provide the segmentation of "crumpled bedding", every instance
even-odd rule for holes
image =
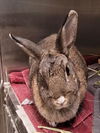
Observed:
[[[58,125],[58,128],[60,128],[64,130],[72,131],[74,133],[92,133],[92,128],[93,122],[92,124],[93,116],[93,103],[94,97],[91,93],[87,91],[85,98],[75,118],[68,122],[63,123]],[[29,82],[28,77],[29,73],[29,69],[27,69],[17,72],[12,72],[9,74],[9,78],[11,83],[11,85],[18,98],[21,103],[27,98],[31,100],[32,100],[32,89],[29,88]],[[34,104],[34,103],[31,105],[23,105],[23,107],[29,118],[34,126],[37,130],[37,131],[41,131],[47,133],[53,133],[53,131],[49,131],[45,129],[38,129],[38,126],[42,125],[45,126],[50,126],[46,122],[38,112]]]

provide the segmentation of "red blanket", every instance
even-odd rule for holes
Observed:
[[[72,131],[74,133],[92,133],[92,122],[93,106],[93,96],[88,92],[87,92],[83,103],[80,110],[75,118],[69,122],[67,122],[63,124],[59,124],[58,128],[60,128],[66,130]],[[13,89],[17,96],[20,102],[22,102],[27,98],[31,100],[32,100],[31,90],[28,86],[28,79],[29,69],[25,69],[25,70],[18,72],[14,72],[10,73],[9,78],[10,76],[10,81]],[[45,129],[40,129],[36,128],[40,125],[43,125],[48,126],[48,125],[44,119],[40,116],[36,108],[33,103],[33,105],[24,105],[23,107],[25,111],[29,117],[29,118],[33,124],[34,126],[37,130],[38,131],[43,131],[41,132],[45,131],[47,133],[53,133],[52,131],[44,130]]]

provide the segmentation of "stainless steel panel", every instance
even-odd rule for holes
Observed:
[[[83,54],[92,54],[90,53],[100,54],[100,25],[100,1],[98,0],[83,0],[85,1],[79,0],[9,0],[11,1],[5,0],[0,0],[0,39],[2,44],[3,58],[5,66],[9,67],[9,69],[16,68],[27,65],[28,59],[27,55],[10,40],[7,33],[11,32],[17,35],[25,37],[32,40],[33,41],[37,42],[46,36],[47,36],[52,33],[58,32],[58,31],[60,27],[63,22],[64,18],[68,13],[70,9],[72,9],[76,10],[79,14],[79,23],[77,39],[76,43],[78,48],[80,49]]]

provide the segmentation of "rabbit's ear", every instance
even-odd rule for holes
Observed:
[[[20,47],[30,56],[32,57],[41,58],[42,53],[42,49],[33,42],[24,38],[18,37],[11,34],[9,34],[10,38]]]
[[[65,20],[65,21],[60,30],[58,33],[57,39],[56,42],[56,47],[59,51],[65,53],[63,54],[68,54],[68,50],[74,43],[76,39],[77,30],[78,16],[77,12],[73,10],[71,10],[68,15],[68,16]]]

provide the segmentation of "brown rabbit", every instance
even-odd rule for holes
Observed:
[[[74,43],[75,43],[77,31],[78,15],[75,10],[71,10],[69,13],[67,18],[58,33],[59,34],[54,34],[44,39],[38,43],[38,45],[26,39],[14,36],[15,35],[10,34],[11,39],[13,39],[18,45],[20,47],[30,56],[29,62],[30,64],[30,84],[33,91],[33,94],[34,102],[39,112],[46,120],[50,125],[55,126],[59,123],[61,123],[67,121],[71,119],[75,116],[82,101],[85,95],[87,84],[87,69],[86,64],[82,56],[75,46]]]

